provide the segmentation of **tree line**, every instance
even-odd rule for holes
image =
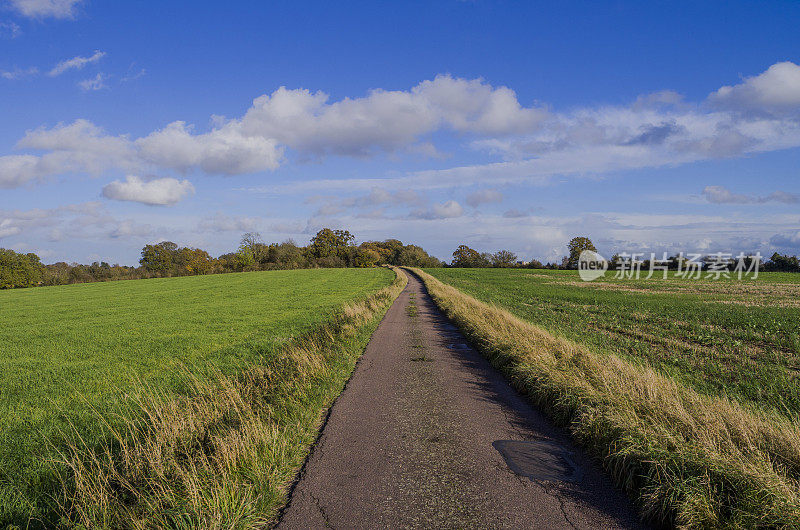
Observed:
[[[116,280],[182,276],[236,272],[327,267],[371,267],[384,264],[424,267],[441,267],[443,262],[428,254],[422,247],[392,239],[381,241],[369,241],[355,246],[355,238],[349,231],[324,228],[315,235],[307,246],[300,246],[290,239],[281,243],[265,243],[257,232],[244,234],[237,250],[215,258],[201,248],[183,247],[170,241],[147,245],[142,249],[138,267],[96,262],[89,265],[61,262],[44,265],[35,253],[18,253],[12,250],[0,248],[0,289]]]
[[[577,270],[580,253],[585,250],[598,251],[589,238],[581,236],[572,238],[567,246],[569,253],[558,262],[543,263],[534,259],[528,262],[519,260],[516,254],[507,250],[501,250],[495,253],[479,252],[465,245],[461,245],[453,252],[451,264],[444,266],[474,268],[520,268]],[[781,254],[776,252],[769,258],[762,257],[759,267],[759,271],[772,272],[800,272],[800,257]],[[676,254],[659,261],[659,265],[671,270],[684,270],[690,260],[687,256]],[[695,262],[701,270],[707,270],[712,263],[719,267],[720,256],[711,254],[699,257]],[[631,255],[614,254],[609,261],[609,269],[625,268],[626,259],[632,259]],[[647,254],[636,255],[640,268],[647,271],[650,267],[650,259],[643,259]],[[722,267],[733,271],[737,264],[736,255],[730,255]],[[753,257],[748,256],[743,259],[746,267],[752,266]]]
[[[147,245],[142,249],[138,267],[96,262],[89,265],[61,262],[44,265],[35,253],[19,253],[12,250],[0,248],[0,289],[132,279],[197,275],[235,272],[330,267],[371,267],[383,264],[402,266],[427,267],[514,268],[577,269],[580,251],[597,249],[587,237],[575,237],[568,244],[569,254],[557,263],[543,263],[537,260],[520,261],[515,253],[504,249],[493,253],[480,252],[465,245],[459,245],[452,255],[452,261],[448,264],[428,254],[422,247],[392,239],[381,241],[368,241],[355,246],[355,238],[349,231],[323,228],[311,240],[307,246],[300,246],[290,239],[281,243],[265,243],[258,233],[244,233],[237,250],[214,258],[206,251],[198,248],[182,247],[170,241]],[[759,267],[763,271],[800,272],[799,257],[775,253]],[[677,269],[684,258],[672,255],[667,261],[670,269]],[[611,269],[620,264],[620,255],[611,257]],[[711,257],[700,259],[703,268]],[[646,270],[649,264],[646,260],[642,266]],[[730,269],[735,265],[732,259]]]

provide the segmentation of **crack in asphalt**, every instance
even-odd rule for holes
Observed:
[[[334,528],[333,524],[326,512],[319,498],[315,497],[313,494],[309,494],[318,511],[322,517],[324,521],[327,528]]]
[[[544,492],[548,495],[554,498],[558,501],[560,508],[562,514],[566,522],[574,529],[578,528],[570,519],[567,514],[565,503],[563,497],[557,493],[550,491],[547,485],[543,484],[539,484],[543,487]]]

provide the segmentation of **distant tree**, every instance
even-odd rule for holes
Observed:
[[[20,287],[28,287],[38,285],[42,278],[42,271],[43,267],[38,256],[34,253],[22,254],[9,249],[0,248],[0,288],[4,289]]]
[[[589,238],[585,237],[575,237],[568,243],[569,255],[565,264],[565,268],[574,269],[578,268],[579,257],[582,251],[587,250],[597,252],[596,248]]]
[[[193,275],[201,275],[210,273],[213,268],[213,260],[206,251],[198,248],[190,248],[181,248],[179,254],[179,260],[181,268],[180,274]]]
[[[215,269],[219,272],[231,272],[239,270],[239,261],[237,253],[231,252],[219,256],[216,261],[216,265]]]
[[[541,269],[546,267],[541,263],[541,261],[535,259],[531,259],[526,266],[527,268],[534,269]]]
[[[491,256],[492,267],[507,268],[516,266],[516,263],[518,258],[516,254],[510,251],[506,250],[500,250]]]
[[[249,232],[242,235],[240,242],[240,247],[248,247],[253,256],[254,261],[259,263],[267,261],[268,257],[268,247],[264,243],[260,233],[256,232]]]
[[[401,265],[415,267],[439,267],[442,265],[440,260],[429,255],[423,248],[416,245],[407,245],[402,249],[397,257],[397,265]]]
[[[240,271],[252,270],[256,263],[255,257],[250,247],[246,246],[241,246],[236,253],[235,270]]]
[[[453,259],[450,266],[457,267],[487,267],[489,264],[489,254],[482,254],[467,246],[462,244],[453,253]]]
[[[328,228],[322,228],[312,239],[308,249],[309,256],[315,259],[334,257],[340,257],[348,247],[352,245],[355,238],[348,230],[332,230]]]
[[[381,256],[377,251],[363,248],[359,248],[356,252],[354,259],[354,266],[360,268],[373,267],[379,264]]]
[[[783,255],[775,252],[770,258],[765,267],[766,270],[785,272],[800,272],[800,261],[797,256]]]
[[[385,263],[396,265],[401,265],[403,251],[404,251],[406,247],[400,240],[394,239],[389,239],[379,243],[383,250],[382,257],[385,257]]]
[[[154,245],[147,245],[142,249],[140,261],[141,266],[149,272],[161,275],[167,275],[171,273],[175,264],[178,253],[178,245],[173,242],[165,241]]]
[[[338,256],[328,256],[314,260],[313,265],[317,267],[324,268],[342,268],[347,267],[347,262],[342,257]]]
[[[306,267],[308,263],[302,248],[298,246],[293,240],[289,239],[279,244],[270,244],[268,248],[268,263],[270,268],[287,269],[294,269]]]

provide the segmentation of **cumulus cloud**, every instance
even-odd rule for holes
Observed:
[[[503,135],[533,130],[546,114],[544,110],[521,106],[513,91],[505,87],[495,88],[481,80],[464,80],[446,75],[422,82],[408,91],[373,90],[366,97],[330,102],[328,94],[301,89],[290,90],[282,87],[270,94],[256,98],[241,121],[244,134],[273,138],[294,149],[316,155],[332,153],[342,155],[365,156],[374,151],[391,152],[415,143],[418,137],[442,128],[464,133]]]
[[[187,180],[179,180],[172,178],[159,178],[148,180],[132,175],[126,177],[125,181],[114,181],[105,186],[102,191],[104,197],[115,200],[137,202],[150,205],[170,206],[175,204],[195,191],[193,185]]]
[[[173,169],[184,172],[194,169],[200,169],[207,173],[229,175],[276,169],[281,163],[283,152],[274,139],[243,134],[238,122],[232,120],[221,127],[204,134],[192,134],[192,127],[180,120],[135,142],[143,159],[160,167]]]
[[[131,156],[129,141],[125,138],[107,135],[103,129],[86,120],[77,120],[70,124],[61,124],[49,129],[43,127],[25,132],[25,136],[17,143],[17,148],[52,152],[89,153],[96,155],[106,154],[114,158]]]
[[[58,76],[69,70],[73,69],[78,70],[83,69],[88,64],[95,63],[104,57],[107,53],[98,50],[92,55],[87,57],[77,56],[60,62],[47,74],[52,77]]]
[[[85,120],[78,120],[69,125],[60,124],[50,129],[41,128],[30,131],[17,143],[17,148],[38,151],[47,151],[42,155],[25,154],[21,155],[9,155],[0,157],[0,187],[12,188],[39,181],[49,176],[77,172],[81,172],[98,175],[108,170],[118,168],[128,168],[136,165],[135,156],[129,141],[123,137],[109,136],[100,128]]]
[[[467,204],[475,208],[476,208],[482,204],[499,203],[503,201],[503,195],[499,191],[491,189],[484,190],[481,190],[474,192],[467,196],[466,200]]]
[[[50,173],[47,168],[40,167],[40,161],[39,157],[28,155],[11,155],[0,157],[0,188],[15,188],[40,179],[43,176]]]
[[[765,196],[759,196],[743,194],[737,194],[722,186],[706,186],[703,190],[702,194],[708,202],[718,204],[761,204],[771,202],[778,202],[788,204],[795,204],[800,202],[800,196],[795,194],[783,191],[777,191]]]
[[[791,62],[787,61],[772,65],[764,72],[756,76],[745,78],[742,83],[732,86],[723,86],[709,96],[709,101],[716,106],[737,110],[756,111],[763,111],[777,113],[800,110],[800,66]]]
[[[75,13],[75,9],[78,4],[82,3],[82,0],[10,0],[10,6],[23,16],[34,18],[43,18],[47,17],[60,18],[72,18]]]
[[[325,92],[282,88],[257,98],[241,118],[214,118],[212,128],[205,133],[180,120],[137,139],[108,135],[86,120],[26,134],[17,148],[47,150],[42,141],[35,143],[33,137],[72,135],[86,140],[87,144],[62,142],[43,154],[26,153],[0,157],[0,186],[11,187],[39,181],[52,174],[83,171],[95,174],[114,168],[137,174],[199,171],[210,174],[235,175],[274,170],[288,160],[331,155],[362,156],[408,152],[421,145],[430,145],[442,135],[500,159],[476,165],[423,171],[384,179],[331,179],[298,183],[298,189],[335,187],[367,191],[379,184],[387,192],[404,189],[547,182],[554,176],[584,176],[624,170],[682,164],[722,157],[733,157],[800,146],[800,114],[788,112],[796,107],[793,63],[778,63],[759,75],[711,95],[707,102],[687,103],[675,92],[663,91],[643,96],[628,105],[586,107],[559,113],[521,104],[510,87],[494,86],[481,79],[462,79],[443,74],[405,90],[373,90],[365,96],[332,101]],[[749,107],[761,111],[740,112],[744,99]],[[104,142],[114,149],[95,149]],[[354,207],[341,202],[337,208]]]

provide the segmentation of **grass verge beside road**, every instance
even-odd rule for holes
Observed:
[[[634,362],[644,363],[683,384],[711,396],[725,395],[748,406],[776,412],[795,419],[800,412],[800,274],[762,272],[757,280],[683,279],[670,274],[668,280],[657,276],[649,280],[615,279],[610,277],[590,282],[582,282],[575,271],[516,269],[450,269],[428,270],[438,279],[482,301],[499,305],[525,321],[538,325],[553,333],[584,345],[597,353],[610,353]]]
[[[800,518],[800,426],[784,414],[748,406],[723,397],[702,394],[646,366],[609,353],[601,353],[522,320],[507,311],[479,301],[415,268],[436,303],[482,353],[546,414],[569,429],[576,440],[598,457],[617,483],[637,500],[643,519],[650,522],[679,527],[796,527]]]
[[[375,269],[371,270],[271,272],[155,281],[151,280],[68,287],[126,289],[145,298],[146,305],[170,308],[180,302],[186,316],[178,317],[181,307],[174,307],[174,317],[151,320],[150,331],[168,340],[158,349],[158,336],[142,342],[142,349],[162,356],[161,371],[115,385],[114,381],[90,380],[90,388],[102,388],[104,399],[72,389],[86,398],[76,404],[70,391],[61,402],[45,401],[42,405],[64,411],[41,421],[60,425],[43,440],[49,446],[29,445],[30,454],[18,454],[19,460],[42,462],[37,469],[3,460],[3,468],[28,471],[28,477],[4,477],[7,488],[24,483],[24,499],[32,504],[27,524],[17,509],[5,522],[36,526],[139,528],[172,527],[217,528],[270,525],[285,500],[286,490],[316,436],[323,409],[339,394],[383,313],[402,289],[406,277]],[[124,346],[140,327],[126,325],[132,317],[125,317],[118,330],[85,328],[90,337],[122,342],[119,352],[133,363],[154,360]],[[132,320],[150,319],[138,300],[116,298],[116,305],[134,315]],[[128,365],[120,358],[98,352],[87,360],[103,360],[123,372]],[[99,300],[105,320],[117,318],[115,310]],[[98,347],[103,344],[64,341],[71,348]],[[225,341],[226,334],[241,331],[237,341]],[[73,309],[92,312],[92,307],[76,304]],[[30,407],[37,402],[31,399],[21,402]],[[78,376],[92,375],[83,369]]]

